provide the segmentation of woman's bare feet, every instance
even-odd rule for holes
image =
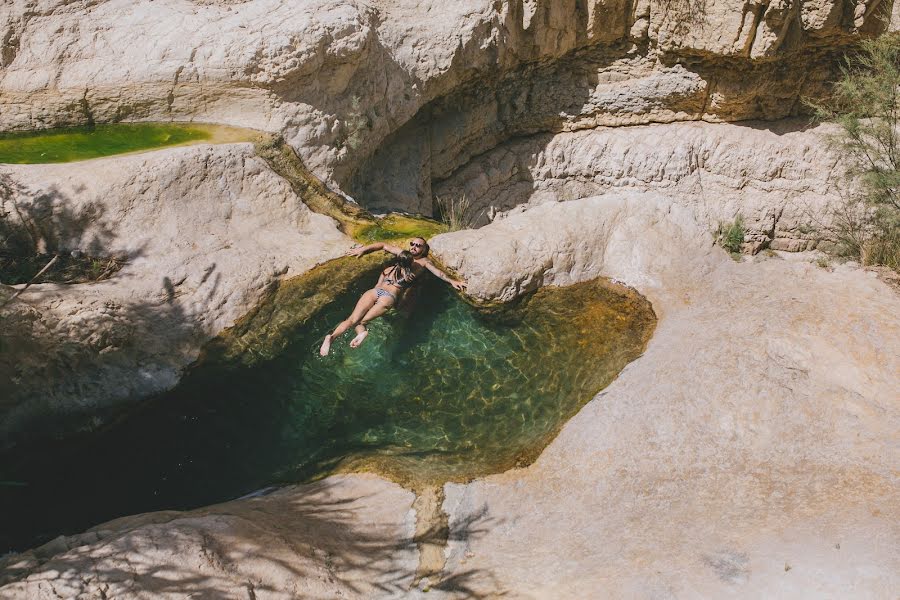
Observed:
[[[332,337],[329,333],[325,338],[321,346],[320,351],[320,356],[327,356],[329,353],[332,340]]]
[[[361,332],[358,327],[357,331],[357,335],[353,338],[349,344],[351,348],[356,348],[360,346],[368,335],[368,330],[363,327]]]

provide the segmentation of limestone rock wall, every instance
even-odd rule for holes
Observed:
[[[365,598],[621,598],[893,597],[900,582],[897,546],[900,539],[896,394],[900,357],[899,298],[883,282],[858,268],[825,269],[803,261],[758,257],[738,264],[710,244],[706,228],[694,220],[692,210],[661,194],[620,191],[616,194],[529,207],[478,229],[436,236],[432,245],[444,260],[466,273],[471,293],[483,298],[502,298],[541,284],[560,284],[606,275],[634,286],[651,300],[660,320],[646,351],[571,420],[533,465],[463,484],[446,484],[444,505],[449,531],[443,570],[417,585],[413,494],[370,475],[349,475],[185,513],[163,512],[123,518],[0,560],[0,599],[110,596],[118,598],[185,598],[204,593],[226,598],[360,597]]]
[[[112,278],[98,283],[69,285],[38,284],[3,309],[4,334],[15,343],[5,344],[0,359],[0,437],[8,441],[33,418],[52,419],[81,414],[91,416],[116,403],[143,397],[174,386],[183,368],[195,359],[202,344],[253,307],[268,287],[281,276],[304,272],[314,265],[343,253],[351,245],[332,219],[311,212],[284,181],[256,156],[250,144],[182,148],[78,163],[5,167],[2,174],[15,190],[16,211],[41,229],[55,249],[124,258],[128,263]]]
[[[96,121],[167,119],[213,121],[282,132],[319,176],[377,206],[387,205],[396,189],[416,192],[394,206],[423,207],[431,200],[427,189],[415,190],[419,180],[445,174],[512,135],[614,124],[699,119],[775,118],[796,113],[798,96],[819,91],[832,66],[834,48],[887,26],[878,18],[893,7],[890,0],[845,3],[834,0],[788,0],[776,3],[745,3],[732,0],[699,3],[686,0],[592,0],[588,2],[537,0],[392,1],[256,0],[251,2],[166,0],[67,2],[56,0],[10,0],[0,8],[0,129],[29,129]],[[388,156],[426,153],[414,175],[396,174]],[[365,183],[381,172],[404,182]],[[492,83],[505,74],[511,78],[493,96]]]
[[[472,482],[445,486],[451,538],[444,577],[448,580],[468,572],[485,572],[470,587],[472,596],[634,598],[891,597],[900,582],[898,456],[891,451],[899,417],[896,392],[900,370],[900,297],[872,275],[852,266],[827,270],[805,261],[760,257],[737,264],[715,247],[698,250],[697,240],[707,235],[687,209],[663,195],[622,193],[534,206],[476,230],[442,235],[432,240],[436,252],[469,275],[469,290],[484,298],[501,298],[538,284],[562,284],[604,275],[635,286],[651,300],[660,321],[645,353],[572,419],[534,465]],[[482,536],[457,536],[475,516],[489,525]]]
[[[774,124],[751,122],[740,124],[688,123],[617,128],[604,128],[556,134],[541,134],[511,141],[479,156],[447,178],[432,185],[435,196],[450,199],[468,198],[479,225],[488,222],[490,216],[520,205],[530,205],[626,192],[657,192],[692,210],[698,221],[711,231],[740,214],[744,220],[747,237],[755,246],[794,251],[812,248],[818,235],[812,230],[829,204],[839,201],[838,188],[843,184],[840,160],[828,150],[826,126],[808,129],[803,122]]]
[[[547,203],[518,211],[477,230],[467,230],[436,236],[431,242],[432,249],[451,267],[467,275],[468,293],[479,299],[507,301],[547,285],[567,285],[603,276],[613,278],[637,289],[654,300],[653,292],[673,285],[681,277],[688,281],[701,280],[718,258],[710,242],[709,232],[697,223],[690,208],[679,205],[661,194],[623,192],[602,197],[591,197],[563,203]],[[698,259],[686,261],[680,253],[690,247]]]

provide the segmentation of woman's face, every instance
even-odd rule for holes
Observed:
[[[409,242],[409,250],[414,258],[420,257],[424,252],[426,243],[423,238],[415,238]]]

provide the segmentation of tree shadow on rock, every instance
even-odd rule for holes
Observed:
[[[62,436],[69,437],[95,430],[133,402],[169,388],[176,382],[177,371],[192,361],[209,332],[201,316],[192,314],[183,303],[177,302],[173,286],[161,281],[158,293],[130,301],[114,293],[93,292],[86,294],[50,283],[41,286],[40,296],[27,291],[14,300],[8,292],[13,289],[5,286],[0,301],[0,347],[0,450],[22,442]]]
[[[104,207],[96,203],[88,203],[80,206],[55,186],[43,190],[33,191],[11,177],[9,173],[0,172],[0,280],[7,284],[25,283],[32,280],[55,254],[57,260],[36,282],[51,282],[76,283],[99,280],[111,276],[126,262],[141,255],[142,248],[128,253],[113,253],[111,249],[117,237],[107,217]]]
[[[366,598],[402,597],[412,589],[416,566],[415,541],[409,537],[404,521],[403,494],[397,489],[378,489],[365,495],[334,480],[324,481],[282,490],[269,496],[237,501],[186,513],[169,512],[140,515],[107,523],[79,536],[61,537],[42,547],[0,562],[2,569],[0,595],[27,597],[41,588],[65,597],[94,594],[112,598],[125,594],[173,594],[212,600],[260,596],[280,598],[331,598],[336,596]],[[465,592],[467,583],[484,575],[474,569],[452,579],[454,591]]]
[[[474,599],[503,597],[507,595],[495,574],[483,569],[470,568],[457,571],[449,575],[442,576],[430,587],[434,590],[445,592],[456,598],[470,598]],[[456,521],[450,529],[447,537],[448,541],[465,545],[484,536],[493,528],[504,523],[505,519],[488,516],[488,508],[486,504],[478,510]]]

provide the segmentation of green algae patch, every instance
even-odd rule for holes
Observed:
[[[355,238],[359,241],[365,243],[370,243],[380,241],[403,241],[419,237],[427,240],[436,235],[447,232],[448,228],[445,224],[423,217],[416,217],[395,213],[391,213],[356,232]]]
[[[218,125],[187,123],[119,123],[73,128],[26,132],[0,133],[0,163],[25,164],[62,163],[167,147],[200,143],[230,143],[255,140],[260,132]]]
[[[366,285],[373,286],[385,258],[374,253],[360,257],[343,257],[331,260],[299,276],[277,282],[262,301],[233,326],[223,332],[206,346],[198,362],[238,363],[249,367],[260,361],[273,359],[289,345],[295,331],[339,296],[350,286]]]
[[[382,262],[372,257],[339,259],[273,288],[262,305],[209,346],[202,360],[186,374],[176,389],[149,401],[110,425],[83,438],[18,447],[0,456],[0,480],[26,482],[27,486],[2,488],[8,514],[34,515],[33,523],[19,518],[3,533],[23,548],[41,542],[38,531],[52,536],[78,531],[117,516],[162,509],[187,509],[228,500],[273,485],[311,480],[336,472],[373,471],[415,489],[494,473],[531,463],[573,415],[616,377],[623,367],[642,353],[657,323],[650,303],[631,289],[600,279],[563,288],[545,288],[511,305],[486,311],[467,304],[442,281],[424,280],[418,302],[410,315],[391,313],[369,324],[369,336],[359,349],[349,348],[350,333],[334,342],[330,356],[322,358],[318,351],[323,337],[350,313],[361,293],[373,285]],[[117,485],[108,486],[108,473],[116,473]],[[58,503],[59,489],[66,489],[66,503]]]

